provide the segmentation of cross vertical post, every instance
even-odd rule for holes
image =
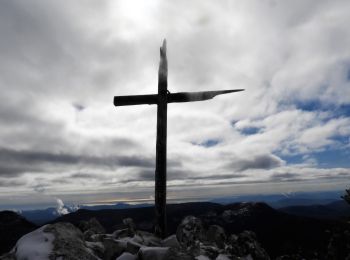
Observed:
[[[167,160],[166,149],[167,151],[167,104],[170,103],[195,102],[200,101],[209,100],[219,95],[243,91],[243,89],[220,90],[216,91],[184,92],[170,93],[167,88],[167,80],[168,68],[166,52],[166,39],[160,49],[160,61],[158,73],[158,94],[137,95],[115,96],[113,101],[115,106],[144,105],[144,104],[157,105],[157,130],[156,153],[155,186],[155,234],[163,238],[166,236],[166,227],[167,222],[166,213],[166,200]]]
[[[156,222],[155,231],[156,235],[162,237],[166,237],[166,185],[167,173],[166,169],[167,161],[166,151],[167,143],[167,74],[166,40],[165,39],[161,48],[160,49],[160,61],[158,75],[158,95],[157,118],[157,129],[156,152],[155,186],[155,212]]]

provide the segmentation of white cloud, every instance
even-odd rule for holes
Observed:
[[[334,117],[331,111],[305,111],[298,108],[298,103],[316,100],[323,105],[339,106],[350,103],[349,80],[350,60],[349,1],[219,1],[121,1],[84,1],[66,2],[32,0],[0,3],[0,34],[6,36],[0,44],[0,68],[1,76],[0,120],[2,125],[0,143],[1,148],[25,152],[41,152],[53,156],[60,154],[89,158],[113,156],[154,159],[155,152],[156,108],[152,106],[112,107],[113,95],[156,93],[159,47],[163,38],[167,37],[169,62],[169,88],[171,92],[245,88],[245,92],[218,97],[211,101],[188,104],[170,104],[168,118],[168,159],[175,164],[169,167],[169,172],[185,173],[182,180],[171,180],[180,184],[203,185],[213,179],[199,180],[198,177],[238,175],[238,168],[227,169],[226,165],[234,165],[260,158],[267,158],[279,163],[272,169],[247,169],[241,177],[234,176],[236,181],[266,180],[274,174],[283,174],[289,163],[278,156],[294,155],[307,156],[306,163],[316,172],[319,166],[312,153],[329,149],[348,149],[348,144],[341,144],[334,137],[349,137],[350,122],[348,115]],[[35,164],[23,163],[15,168],[3,162],[1,176],[12,173],[14,178],[13,185],[19,185],[16,178],[22,178],[22,186],[18,187],[19,192],[30,193],[34,189],[47,194],[83,192],[109,192],[117,187],[123,191],[135,186],[142,193],[154,184],[125,180],[139,178],[139,171],[152,172],[152,167],[136,168],[132,166],[106,167],[80,163],[68,165],[51,161]],[[62,182],[78,171],[101,177],[91,178],[74,178],[69,182]],[[219,143],[210,149],[196,144],[216,139]],[[249,127],[260,128],[256,134],[246,136],[242,130]],[[294,168],[295,174],[303,174],[308,175],[302,168]],[[331,176],[331,169],[324,174]]]
[[[56,211],[58,215],[64,215],[69,213],[68,209],[65,206],[62,200],[58,198],[56,198],[57,205],[56,210]]]

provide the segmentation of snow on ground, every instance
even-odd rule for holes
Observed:
[[[14,250],[17,260],[49,260],[49,256],[53,249],[53,245],[52,243],[54,239],[54,235],[51,233],[44,232],[46,225],[32,232],[27,234],[18,240],[13,250]]]

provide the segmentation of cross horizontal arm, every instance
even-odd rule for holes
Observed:
[[[167,103],[191,102],[198,101],[208,100],[213,98],[218,95],[226,94],[236,92],[242,91],[245,89],[236,89],[232,90],[211,91],[195,92],[189,92],[167,93]],[[114,105],[117,106],[138,105],[149,104],[149,105],[158,103],[158,95],[156,94],[150,95],[142,95],[120,96],[114,96]]]
[[[181,92],[168,94],[168,103],[185,102],[190,102],[208,100],[213,98],[218,95],[231,93],[236,92],[242,91],[245,89],[236,89],[232,90],[228,90],[214,91],[192,92]]]
[[[114,105],[117,106],[137,105],[147,104],[151,105],[152,104],[157,104],[158,102],[158,95],[156,94],[152,94],[154,95],[141,95],[121,96],[115,96],[114,99]]]

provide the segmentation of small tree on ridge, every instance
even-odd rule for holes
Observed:
[[[345,191],[347,192],[342,196],[340,197],[343,199],[349,204],[350,204],[350,189],[346,189]]]

